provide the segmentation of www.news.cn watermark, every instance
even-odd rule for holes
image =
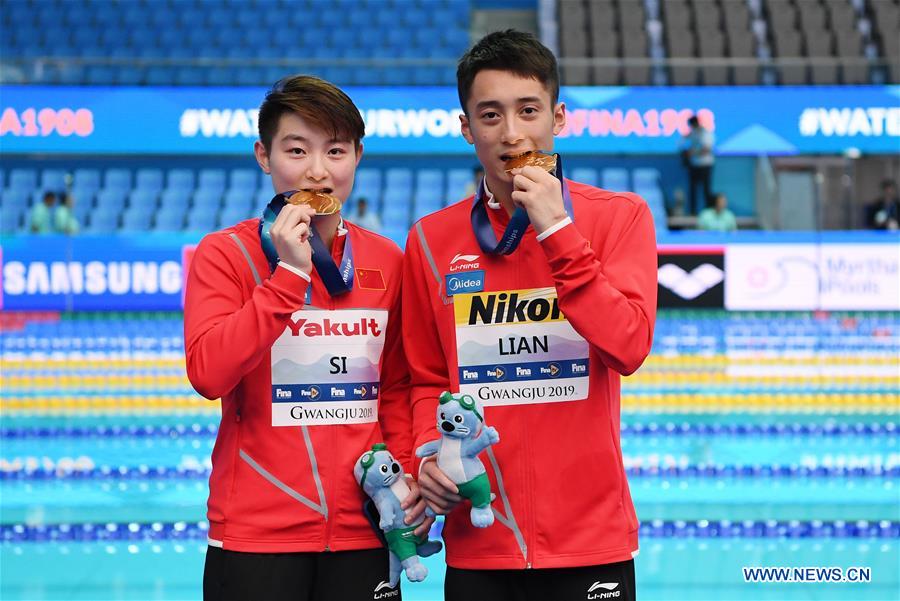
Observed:
[[[802,566],[798,567],[742,567],[744,581],[748,583],[865,583],[871,582],[871,567],[849,567],[845,569],[839,567]]]

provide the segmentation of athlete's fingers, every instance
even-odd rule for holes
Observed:
[[[401,503],[401,509],[406,510],[418,502],[420,498],[420,488],[417,482],[410,477],[406,477],[406,481],[410,490],[409,494],[406,497]]]
[[[428,534],[435,520],[435,517],[426,517],[420,525],[413,531],[416,536],[423,536]]]
[[[436,461],[432,460],[425,463],[425,464],[421,471],[422,475],[425,475],[434,480],[436,484],[452,494],[454,496],[458,498],[458,488],[454,482],[448,478],[441,469],[437,465]]]
[[[290,238],[295,240],[299,240],[301,244],[306,242],[308,240],[310,233],[309,225],[308,222],[302,222],[302,221],[292,228]]]
[[[415,504],[405,511],[406,515],[404,523],[409,524],[417,522],[425,512],[426,504],[424,500],[420,497],[418,501]]]

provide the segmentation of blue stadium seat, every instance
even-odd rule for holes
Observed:
[[[130,193],[128,204],[129,208],[139,208],[148,212],[155,210],[160,190],[146,189],[138,187]]]
[[[258,171],[254,169],[234,169],[230,172],[229,179],[229,188],[233,190],[244,190],[255,191],[259,184],[259,180]]]
[[[166,189],[186,189],[190,190],[194,188],[194,172],[189,169],[173,169],[168,172]]]
[[[655,227],[657,233],[668,231],[667,216],[664,204],[664,200],[662,192],[657,189],[647,189],[642,196],[645,199],[652,214]]]
[[[135,189],[158,193],[164,188],[164,178],[162,170],[157,168],[141,168],[136,171]]]
[[[105,174],[104,188],[111,189],[129,190],[132,186],[132,175],[129,169],[112,168],[114,169],[108,169]]]
[[[140,206],[132,206],[125,210],[122,215],[122,231],[131,232],[148,232],[152,230],[151,223],[152,225],[153,210]]]
[[[181,86],[196,86],[204,84],[207,76],[206,70],[201,67],[186,66],[176,67],[174,78],[174,84]]]
[[[565,174],[568,178],[578,182],[590,185],[595,187],[599,186],[599,181],[596,169],[587,167],[580,167],[576,168],[573,168],[570,172]]]
[[[160,210],[180,210],[184,211],[190,203],[191,195],[193,191],[191,188],[171,188],[163,191],[160,200]]]
[[[205,210],[201,207],[194,207],[188,213],[187,218],[186,229],[190,231],[197,231],[208,232],[215,229],[217,221],[218,211],[211,211]]]
[[[633,170],[632,173],[633,185],[636,191],[639,189],[660,189],[661,177],[660,173],[657,169],[651,168],[639,168]]]
[[[115,212],[116,216],[124,207],[127,190],[119,188],[105,188],[99,192],[96,198],[95,211],[99,210],[103,212]]]
[[[64,170],[54,169],[46,169],[41,172],[40,188],[58,191],[62,191],[65,187],[65,179],[66,173]]]
[[[144,76],[143,68],[129,65],[121,65],[116,68],[114,76],[116,85],[139,85],[142,83]]]
[[[114,67],[103,65],[89,65],[87,68],[87,83],[91,85],[106,86],[113,85],[115,82],[115,71]]]
[[[219,215],[217,226],[219,229],[231,226],[239,222],[247,219],[251,217],[249,210],[246,208],[240,209],[242,208],[231,206],[233,207],[225,207]]]
[[[438,169],[421,169],[416,172],[416,188],[417,192],[425,188],[437,189],[442,196],[444,175],[443,171]]]
[[[73,188],[99,190],[101,182],[99,170],[83,168],[75,169],[73,183]]]
[[[258,191],[255,198],[251,212],[256,215],[262,215],[262,212],[274,196],[274,192],[269,188],[263,188]]]
[[[234,80],[232,75],[233,71],[231,68],[219,67],[217,66],[207,69],[205,80],[205,84],[211,86],[229,86],[234,84]],[[229,51],[226,55],[227,58],[243,58],[243,49],[240,47],[235,47],[232,49],[228,49],[236,51],[233,54]]]
[[[172,208],[160,209],[156,214],[153,229],[159,231],[181,231],[184,226],[186,207],[170,207]]]
[[[0,233],[5,234],[11,234],[18,233],[23,231],[23,226],[22,221],[23,211],[22,207],[16,206],[9,206],[4,203],[0,208]]]
[[[145,77],[146,85],[153,86],[166,86],[172,84],[174,78],[171,68],[167,66],[156,65],[148,67]]]
[[[10,171],[9,180],[9,188],[21,188],[30,190],[37,186],[37,173],[35,169],[21,168],[15,168]]]
[[[630,189],[628,170],[623,168],[606,168],[601,170],[601,182],[602,188],[612,191],[626,191]]]
[[[90,219],[86,231],[93,233],[110,233],[118,230],[119,215],[119,211],[109,210],[97,207],[91,212]]]
[[[462,199],[472,189],[474,189],[475,182],[474,181],[475,176],[472,170],[460,169],[450,169],[447,174],[447,189],[445,194],[447,203],[455,202]]]
[[[254,190],[230,188],[225,194],[222,205],[224,209],[231,209],[240,210],[247,214],[253,202],[254,194]]]
[[[224,169],[200,169],[197,187],[200,188],[210,190],[216,190],[221,194],[224,190],[226,186],[226,173]]]
[[[405,246],[409,230],[409,227],[383,227],[381,234],[397,243],[400,248],[405,248]]]
[[[214,189],[199,188],[194,194],[192,207],[202,210],[209,213],[217,213],[220,207],[222,196],[221,192]]]
[[[385,188],[387,193],[398,191],[404,191],[408,196],[412,189],[413,178],[412,171],[406,168],[390,168],[386,171],[385,178]]]

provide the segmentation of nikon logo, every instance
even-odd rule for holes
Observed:
[[[474,325],[478,323],[488,324],[544,321],[548,319],[557,320],[562,316],[558,304],[558,299],[535,298],[520,300],[518,293],[502,293],[472,297],[468,320],[468,325]]]

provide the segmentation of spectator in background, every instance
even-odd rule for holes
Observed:
[[[53,232],[53,208],[56,203],[56,196],[51,190],[44,193],[42,203],[36,204],[33,208],[30,215],[30,232],[38,234],[48,234]]]
[[[351,219],[352,222],[364,228],[377,233],[381,231],[381,221],[375,213],[369,212],[367,199],[364,197],[360,197],[357,202],[357,208]]]
[[[866,206],[866,226],[871,229],[888,230],[897,230],[900,225],[900,198],[898,198],[896,184],[893,180],[887,179],[881,183],[882,193],[880,197]]]
[[[61,234],[72,235],[77,234],[80,228],[79,224],[73,212],[74,199],[70,193],[60,194],[63,200],[56,209],[54,213],[53,220],[54,231]]]
[[[736,230],[737,226],[735,216],[727,207],[727,197],[720,193],[715,195],[714,206],[705,208],[700,214],[698,218],[698,229],[708,231],[731,232]]]
[[[713,153],[714,137],[712,133],[701,125],[695,114],[688,121],[691,129],[689,134],[684,137],[682,148],[682,157],[689,176],[689,209],[692,214],[698,214],[704,208],[710,206],[712,197],[711,192],[711,181],[712,169],[715,161]],[[698,201],[697,190],[698,186],[702,188],[702,196]]]

